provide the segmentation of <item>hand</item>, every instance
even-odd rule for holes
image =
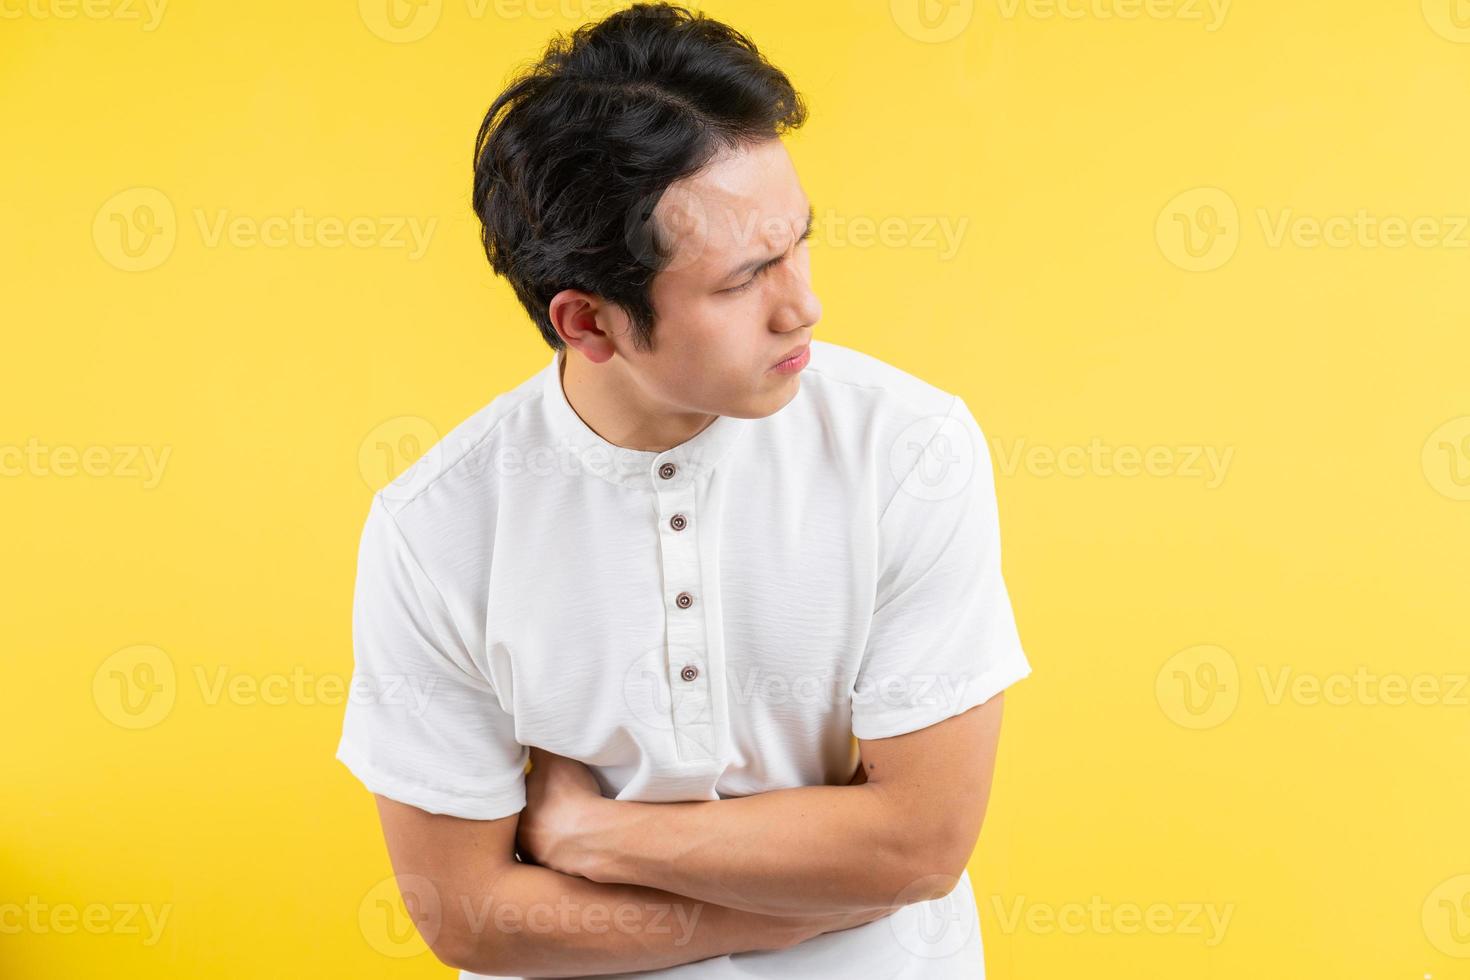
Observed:
[[[520,814],[517,829],[517,849],[523,861],[540,865],[562,873],[583,876],[589,855],[586,846],[587,831],[596,825],[595,808],[603,799],[599,785],[590,770],[582,763],[534,747],[529,750],[533,769],[526,777],[526,806]]]

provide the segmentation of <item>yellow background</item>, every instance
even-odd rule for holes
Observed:
[[[1218,22],[1203,1],[1072,0],[1065,8],[1005,1],[743,2],[703,5],[748,32],[809,98],[812,120],[789,144],[819,215],[812,262],[825,314],[816,336],[867,351],[964,396],[993,442],[1010,589],[1035,674],[1011,690],[993,805],[972,865],[992,978],[1369,977],[1389,980],[1470,977],[1470,724],[1465,557],[1470,544],[1469,230],[1470,8],[1458,0],[1236,2]],[[350,660],[349,614],[356,542],[372,490],[435,437],[546,363],[549,352],[483,256],[468,203],[473,132],[505,76],[557,31],[607,10],[582,0],[442,0],[389,21],[385,3],[169,3],[155,23],[140,0],[3,0],[0,30],[3,322],[0,614],[0,976],[19,977],[450,976],[415,942],[396,943],[378,903],[389,867],[369,796],[333,758]],[[211,236],[221,215],[247,230],[299,210],[312,221],[365,219],[357,244],[327,245],[328,229],[273,245]],[[1363,216],[1419,223],[1420,240],[1394,247],[1361,226],[1315,245],[1310,223]],[[435,223],[423,254],[393,245],[392,218]],[[1088,446],[1156,455],[1151,473],[1081,455]],[[123,679],[153,689],[152,718],[121,697]],[[1209,447],[1230,460],[1213,481],[1190,456]],[[952,255],[924,227],[964,228]],[[160,934],[139,927],[148,909],[168,916]],[[1193,906],[1230,916],[1221,934]],[[143,451],[167,460],[150,481]]]

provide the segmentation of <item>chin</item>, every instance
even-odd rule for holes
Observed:
[[[773,390],[763,395],[756,403],[753,411],[748,414],[742,413],[743,418],[762,418],[774,414],[783,408],[794,399],[800,388],[800,374],[780,379],[781,383]]]

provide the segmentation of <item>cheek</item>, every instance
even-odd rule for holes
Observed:
[[[747,392],[762,379],[764,368],[781,346],[770,331],[773,298],[769,291],[758,286],[735,298],[712,298],[709,302],[686,308],[676,326],[668,335],[668,361],[663,374],[669,392],[686,404],[704,404],[728,400]]]
[[[712,374],[740,370],[740,365],[759,359],[759,350],[763,342],[770,343],[766,332],[768,299],[758,290],[754,289],[736,299],[711,308],[691,336],[691,343],[698,349],[693,352]]]
[[[762,364],[769,354],[762,348],[760,331],[752,327],[750,321],[727,320],[719,325],[720,330],[701,336],[698,349],[690,352],[688,361],[679,372],[683,389],[680,400],[685,404],[722,413],[743,402],[759,379]]]

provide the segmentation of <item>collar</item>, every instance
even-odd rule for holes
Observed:
[[[557,349],[542,374],[542,395],[557,441],[558,454],[563,456],[564,470],[590,473],[613,483],[642,490],[684,487],[709,475],[748,427],[749,419],[720,415],[693,437],[663,452],[637,450],[614,445],[592,430],[570,405],[561,382],[560,371],[565,352]],[[665,464],[673,464],[674,474],[666,479],[659,475]]]

